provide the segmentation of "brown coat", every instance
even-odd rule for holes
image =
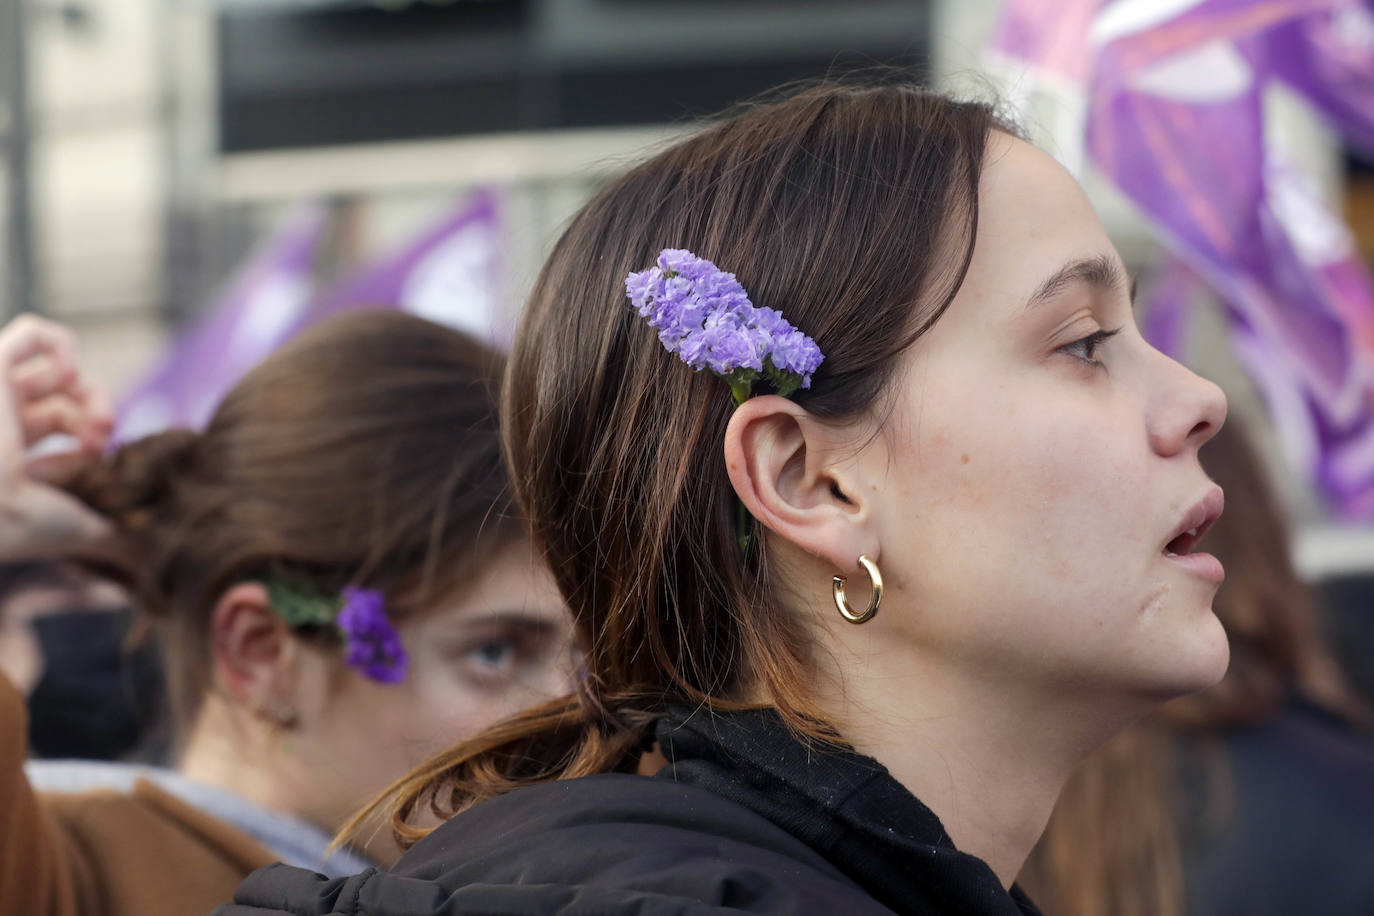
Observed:
[[[278,857],[238,829],[208,815],[141,779],[129,793],[107,790],[62,794],[35,794],[24,775],[28,715],[18,690],[0,673],[0,916],[198,916],[231,899],[235,889],[252,869],[274,862]]]

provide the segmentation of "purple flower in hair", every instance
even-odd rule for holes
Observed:
[[[824,358],[816,343],[789,323],[778,310],[755,307],[733,273],[720,270],[713,263],[683,249],[663,249],[653,267],[626,276],[625,291],[635,309],[657,332],[662,345],[695,369],[712,371],[727,381],[737,404],[751,396],[753,382],[763,377],[782,395],[788,396],[799,387],[809,389],[812,377]]]
[[[793,329],[774,336],[769,356],[775,366],[780,372],[802,375],[804,380],[801,387],[809,387],[809,379],[819,366],[823,357],[812,340],[797,329]]]
[[[349,586],[340,592],[344,602],[335,622],[345,640],[346,663],[376,681],[394,684],[404,680],[408,663],[408,657],[397,633],[386,615],[384,598],[379,591]]]

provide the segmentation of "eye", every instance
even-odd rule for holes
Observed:
[[[1098,330],[1084,337],[1058,348],[1056,352],[1062,352],[1095,367],[1100,367],[1104,364],[1096,358],[1097,351],[1100,346],[1119,332],[1120,328],[1109,330]]]
[[[455,673],[468,686],[482,690],[499,691],[525,684],[544,684],[551,670],[566,668],[559,650],[564,646],[566,634],[558,627],[546,620],[533,617],[507,617],[498,622],[484,626],[453,647],[452,657]]]
[[[513,664],[517,650],[516,640],[508,638],[494,638],[474,646],[468,653],[470,659],[478,665],[494,671],[503,671]]]

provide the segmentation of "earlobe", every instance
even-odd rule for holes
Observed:
[[[859,554],[876,551],[876,544],[868,544],[870,507],[861,496],[853,453],[852,433],[821,420],[793,402],[775,395],[748,399],[734,411],[724,437],[725,460],[732,486],[747,510],[768,530],[812,555],[823,557],[842,570],[851,568]]]

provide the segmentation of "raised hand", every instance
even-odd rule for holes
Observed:
[[[113,423],[107,396],[80,371],[74,336],[66,327],[26,314],[13,320],[0,331],[0,562],[48,556],[95,539],[106,532],[108,525],[96,514],[58,487],[80,466],[102,450]],[[78,449],[32,459],[28,454],[30,447],[52,434],[66,434],[78,440]]]

